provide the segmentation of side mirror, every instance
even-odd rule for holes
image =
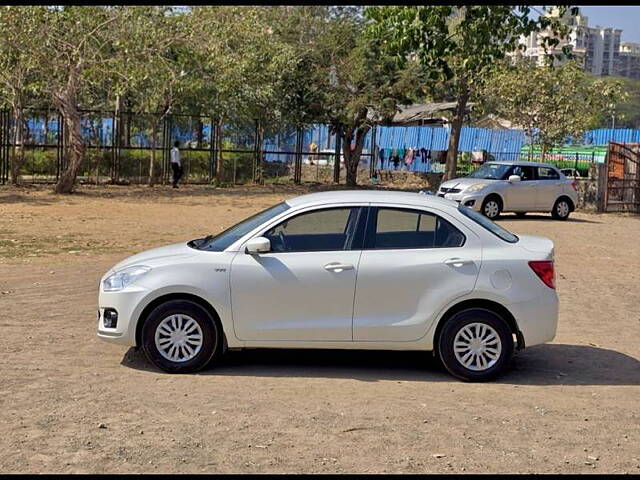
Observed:
[[[246,244],[246,253],[251,254],[267,253],[271,251],[271,247],[270,240],[264,237],[256,237],[249,240]]]
[[[518,175],[510,175],[508,179],[508,182],[511,183],[519,182],[521,181],[521,177]]]

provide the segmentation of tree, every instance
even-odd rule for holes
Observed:
[[[0,98],[3,104],[10,108],[14,122],[12,138],[11,173],[11,180],[14,185],[18,185],[21,168],[24,162],[24,140],[23,136],[25,119],[25,109],[28,105],[38,94],[38,79],[35,73],[35,66],[31,52],[32,46],[29,41],[37,25],[33,21],[33,15],[23,15],[24,8],[29,9],[34,7],[0,7]]]
[[[528,35],[532,32],[548,29],[549,35],[543,37],[543,46],[556,46],[569,30],[556,19],[543,15],[536,19],[530,18],[530,6],[469,6],[459,7],[445,6],[368,7],[365,12],[372,22],[368,29],[369,36],[380,40],[384,50],[395,57],[401,66],[415,58],[426,68],[429,80],[433,82],[445,82],[458,101],[453,115],[444,180],[452,178],[456,175],[458,145],[467,103],[489,73],[494,64],[519,47],[519,37]],[[566,7],[560,7],[560,17],[566,12]],[[569,50],[563,46],[563,53],[568,54]]]
[[[68,135],[67,164],[55,187],[56,193],[70,193],[73,189],[77,174],[84,159],[85,147],[82,136],[80,108],[82,94],[93,82],[115,77],[123,63],[121,57],[128,53],[123,48],[119,50],[117,40],[126,35],[129,20],[134,10],[126,7],[65,6],[61,7],[31,7],[27,10],[22,10],[23,15],[37,26],[31,33],[30,46],[37,72],[49,91],[53,102],[63,115]]]
[[[183,14],[175,14],[171,7],[151,6],[153,7],[136,7],[135,14],[129,23],[129,35],[117,40],[119,48],[124,48],[129,54],[122,59],[126,62],[120,70],[120,88],[116,90],[116,94],[128,97],[134,113],[149,114],[150,124],[150,139],[151,149],[148,172],[148,185],[153,186],[155,182],[156,153],[160,126],[179,104],[184,103],[193,71],[189,64],[192,54],[193,34],[188,27]]]
[[[289,24],[289,30],[282,29],[281,37],[294,46],[297,62],[296,84],[289,87],[287,96],[289,115],[294,111],[299,124],[305,124],[313,119],[331,124],[342,145],[346,174],[346,184],[351,187],[357,185],[357,171],[366,137],[372,125],[387,120],[397,112],[398,105],[410,103],[421,90],[422,71],[415,62],[409,62],[401,67],[380,48],[380,41],[363,35],[366,23],[360,7],[309,7],[314,10],[300,10],[293,27]],[[301,32],[291,36],[291,30]]]
[[[558,67],[537,67],[529,62],[500,68],[493,74],[482,90],[485,103],[498,115],[511,121],[516,125],[524,129],[531,140],[532,147],[535,143],[541,146],[543,157],[550,148],[562,144],[569,138],[580,138],[586,130],[593,128],[604,118],[610,118],[611,107],[624,98],[621,81],[594,79],[582,70],[578,64],[572,61]]]
[[[612,128],[612,123],[617,128],[631,128],[635,129],[640,128],[640,80],[622,77],[603,77],[600,79],[606,83],[615,82],[622,85],[622,90],[627,94],[619,98],[611,110],[611,115],[602,118],[596,128]],[[615,124],[613,118],[615,116]]]
[[[252,123],[256,120],[268,121],[276,119],[278,115],[276,86],[280,78],[286,74],[288,65],[287,56],[290,49],[275,37],[267,19],[265,7],[205,7],[194,7],[189,19],[191,29],[194,33],[194,42],[199,46],[193,50],[192,63],[194,70],[193,98],[198,111],[215,119],[216,145],[221,145],[223,125],[233,123]],[[221,182],[225,180],[224,162],[218,157],[216,175]]]

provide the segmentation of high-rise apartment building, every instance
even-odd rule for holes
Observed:
[[[640,59],[640,52],[637,44],[621,43],[622,29],[601,26],[589,27],[588,18],[580,13],[579,9],[577,15],[572,15],[568,9],[561,18],[558,8],[554,8],[547,15],[558,18],[570,28],[568,37],[560,40],[558,45],[546,53],[560,54],[564,45],[570,45],[573,55],[581,64],[585,71],[598,76],[619,75],[637,78]],[[542,43],[544,37],[552,35],[551,31],[543,31],[539,33],[533,33],[527,37],[522,37],[521,42],[525,47],[524,51],[515,52],[511,55],[516,59],[524,57],[532,59],[540,65],[544,63],[545,52]],[[568,60],[566,58],[553,60],[556,65],[561,64]]]

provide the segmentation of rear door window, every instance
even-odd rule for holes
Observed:
[[[461,247],[467,238],[449,222],[437,215],[427,212],[409,209],[376,207],[372,207],[369,218],[368,233],[365,248],[374,249],[411,249],[457,247]]]
[[[538,179],[543,180],[557,180],[560,178],[559,175],[555,169],[548,167],[539,167],[537,168],[538,174]]]

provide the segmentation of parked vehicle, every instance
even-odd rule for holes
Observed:
[[[553,165],[543,163],[525,162],[490,162],[483,165],[467,177],[454,179],[442,183],[437,193],[438,196],[453,200],[484,214],[488,218],[495,219],[503,212],[514,212],[521,217],[528,212],[550,212],[555,219],[566,220],[577,205],[578,199],[575,181],[568,178]]]
[[[139,253],[117,264],[100,280],[97,336],[103,340],[142,348],[152,363],[167,372],[194,372],[217,360],[227,349],[258,348],[302,348],[416,350],[433,352],[451,374],[465,380],[478,381],[491,379],[505,371],[515,351],[554,339],[558,315],[558,298],[555,291],[554,244],[544,236],[516,236],[468,207],[432,195],[387,191],[338,191],[309,194],[285,201],[247,219],[220,233]]]

